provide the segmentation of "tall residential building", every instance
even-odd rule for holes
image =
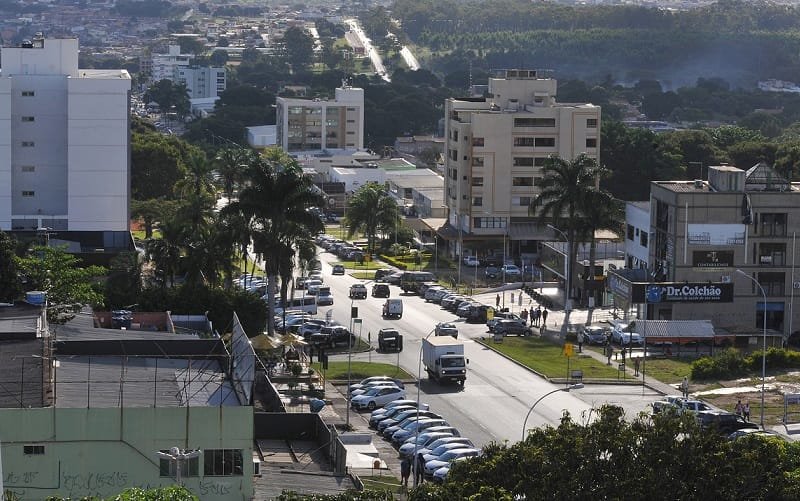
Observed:
[[[152,72],[152,80],[156,82],[164,79],[173,80],[176,70],[182,67],[188,67],[191,63],[191,57],[187,54],[181,54],[180,45],[169,45],[167,54],[152,54],[150,67]]]
[[[176,83],[181,83],[185,85],[190,99],[194,99],[211,98],[219,96],[226,88],[226,69],[217,67],[200,67],[191,66],[187,67],[178,67],[172,80]]]
[[[545,159],[552,154],[569,161],[583,152],[597,160],[599,152],[601,110],[599,106],[556,102],[557,80],[540,77],[535,70],[502,70],[489,80],[487,97],[472,98],[450,98],[445,101],[445,200],[449,210],[449,224],[440,231],[440,236],[448,240],[451,254],[470,255],[487,251],[490,246],[506,248],[506,238],[512,243],[509,253],[516,256],[535,253],[537,240],[552,239],[552,233],[536,224],[528,209],[531,201],[538,193]]]
[[[2,69],[0,73],[0,229],[26,231],[44,227],[57,231],[60,239],[70,240],[67,235],[73,232],[94,232],[96,237],[75,239],[96,249],[123,248],[130,241],[129,226],[130,159],[129,122],[129,96],[132,80],[126,70],[78,69],[78,39],[37,39],[17,47],[2,47]]]
[[[335,98],[331,100],[311,99],[277,98],[277,144],[288,152],[316,151],[327,149],[362,150],[364,140],[364,89],[345,86],[335,89]]]

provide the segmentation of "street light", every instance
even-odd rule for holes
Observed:
[[[159,451],[156,453],[159,458],[168,460],[175,463],[176,481],[179,486],[182,486],[182,476],[181,467],[182,461],[186,461],[190,459],[196,458],[201,455],[201,451],[197,450],[182,450],[177,447],[171,447],[169,453]]]
[[[424,343],[430,336],[434,334],[436,329],[434,327],[423,339],[420,346],[419,353],[417,383],[417,398],[416,400],[418,417],[419,415],[420,407],[421,385],[422,356]],[[417,465],[418,459],[417,457],[419,446],[418,440],[419,436],[419,426],[417,426],[415,433],[415,445],[413,453],[413,461],[412,465],[415,469],[414,482],[414,486],[416,487],[419,475],[416,469],[420,467]]]
[[[521,441],[525,439],[525,435],[527,423],[529,417],[537,404],[541,401],[548,396],[560,391],[568,392],[574,389],[580,389],[584,387],[584,383],[577,383],[568,386],[564,388],[557,388],[543,395],[537,400],[534,403],[530,408],[525,418],[522,429],[522,437]]]
[[[749,279],[759,288],[763,296],[764,303],[763,318],[763,336],[762,359],[762,377],[761,400],[760,423],[761,428],[764,429],[764,417],[765,395],[766,360],[767,319],[767,300],[765,291],[759,282],[753,277],[744,272],[740,269],[736,269],[736,272]]]
[[[565,295],[564,308],[565,312],[571,312],[571,292],[572,282],[571,278],[570,247],[570,241],[567,235],[561,230],[550,224],[546,224],[547,227],[561,234],[565,240],[567,245],[565,256],[565,289],[564,287]]]

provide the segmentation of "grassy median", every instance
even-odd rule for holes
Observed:
[[[368,377],[377,376],[389,376],[404,380],[414,379],[412,376],[402,369],[392,364],[380,363],[360,362],[352,361],[350,379],[353,380],[360,380]],[[328,365],[328,369],[324,371],[325,377],[330,380],[346,380],[348,375],[348,361],[331,361]],[[313,366],[316,371],[323,373],[322,368],[319,363],[314,363]]]

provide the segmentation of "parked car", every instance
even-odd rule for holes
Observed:
[[[612,342],[626,346],[631,345],[642,345],[643,341],[641,337],[638,333],[628,331],[629,325],[622,323],[616,323],[612,331]]]
[[[370,417],[369,426],[373,428],[377,428],[378,424],[385,419],[390,419],[406,411],[416,409],[416,407],[409,404],[389,406],[390,405],[401,400],[396,400],[385,406],[384,409],[376,409]],[[380,411],[386,411],[381,413]]]
[[[583,328],[584,343],[592,345],[602,345],[606,344],[607,340],[607,333],[606,329],[602,326],[592,325],[588,325]]]
[[[532,329],[527,326],[525,322],[521,320],[504,319],[497,322],[494,327],[494,333],[497,334],[507,335],[532,336]]]
[[[393,270],[386,268],[383,268],[376,270],[374,276],[374,281],[380,281],[384,279],[385,279],[385,277],[395,272]]]
[[[500,311],[494,310],[494,316],[492,320],[487,320],[486,323],[487,327],[490,332],[494,332],[494,328],[497,323],[501,320],[506,319],[510,319],[520,321],[522,321],[521,317],[515,314],[505,311]]]
[[[367,289],[365,285],[360,283],[351,285],[349,292],[349,297],[352,299],[367,299]]]
[[[462,447],[474,447],[472,441],[465,437],[461,437],[459,434],[455,434],[450,437],[444,437],[436,440],[432,442],[427,446],[423,448],[418,450],[418,453],[423,455],[428,454],[442,445],[449,443],[453,443],[462,444]]]
[[[400,272],[396,272],[386,276],[385,279],[389,284],[394,285],[400,285],[403,276],[405,272],[401,271]]]
[[[464,448],[462,449],[454,449],[446,452],[436,459],[426,462],[425,465],[424,474],[425,478],[431,478],[436,470],[448,465],[452,461],[464,457],[475,457],[480,454],[480,450],[473,448]]]
[[[297,330],[297,334],[305,338],[309,338],[313,334],[320,331],[321,328],[326,324],[325,320],[317,319],[311,319],[304,322]]]
[[[374,428],[374,423],[383,418],[384,417],[389,417],[389,412],[397,408],[402,408],[405,410],[413,408],[417,408],[417,404],[416,400],[404,399],[400,399],[387,403],[382,409],[377,409],[371,413],[370,420],[370,426]],[[427,410],[429,409],[428,404],[420,403],[420,408]]]
[[[482,304],[471,300],[462,303],[457,307],[456,313],[459,318],[467,318],[470,314],[473,308],[479,307]]]
[[[373,284],[371,295],[372,293],[372,297],[386,298],[390,298],[390,290],[389,285],[381,283]]]
[[[439,291],[444,290],[444,287],[438,285],[434,285],[426,288],[423,296],[426,301],[431,301],[434,297]]]
[[[471,308],[468,315],[465,319],[468,323],[483,323],[487,321],[488,314],[489,310],[495,311],[493,307],[486,305],[481,304],[476,307]]]
[[[423,433],[413,436],[408,439],[399,447],[398,452],[401,457],[412,457],[416,451],[419,451],[441,438],[449,437],[453,437],[452,433],[445,431],[437,431],[443,428],[449,428],[447,427],[431,427]]]
[[[436,325],[435,330],[435,336],[451,336],[454,338],[458,338],[458,329],[455,324],[447,322],[441,322]]]
[[[375,388],[379,388],[390,387],[401,389],[398,385],[392,382],[388,381],[375,381],[377,382],[370,383],[359,389],[353,390],[351,393],[351,398],[361,395],[365,394],[371,390]]]
[[[432,302],[440,305],[442,298],[452,293],[447,289],[443,288],[442,289],[436,290],[432,296],[430,300]]]
[[[391,401],[405,398],[406,395],[404,390],[395,386],[389,387],[379,387],[373,388],[361,395],[355,396],[351,399],[351,405],[357,409],[368,409],[370,411],[382,406]]]
[[[382,434],[388,429],[394,426],[398,427],[391,431],[394,432],[411,419],[424,418],[430,418],[441,419],[441,416],[429,410],[422,410],[412,409],[399,414],[387,421],[381,421],[378,426],[378,432]]]
[[[417,433],[422,433],[423,431],[435,426],[448,426],[449,424],[443,419],[431,419],[427,420],[419,420],[415,423],[395,432],[391,438],[392,443],[398,445],[404,443],[406,439]]]
[[[305,283],[305,287],[308,295],[316,295],[316,294],[323,283],[321,280],[309,278]]]
[[[465,266],[477,267],[480,266],[480,262],[476,256],[465,256],[463,260]]]
[[[373,376],[366,378],[357,383],[351,384],[348,391],[359,389],[372,382],[379,381],[385,381],[394,382],[398,386],[402,388],[404,387],[402,382],[398,379],[388,376]]]
[[[752,429],[759,430],[758,424],[747,421],[741,416],[736,414],[724,411],[702,411],[697,413],[698,422],[702,428],[712,430],[725,435],[729,435],[736,431],[744,429]]]
[[[661,398],[661,399],[650,404],[653,410],[653,414],[657,414],[665,410],[675,410],[680,403],[687,398],[680,395],[669,395]]]
[[[485,278],[490,279],[497,279],[501,278],[502,274],[500,268],[493,266],[488,266],[485,271],[484,274],[485,274]]]
[[[499,267],[503,265],[503,257],[496,255],[488,255],[483,258],[483,262],[485,266],[490,267]]]
[[[517,279],[521,277],[522,273],[520,269],[516,265],[512,264],[505,264],[501,269],[503,274],[504,274],[506,279]]]
[[[457,441],[448,441],[436,447],[431,447],[429,451],[425,452],[421,451],[417,454],[421,454],[425,462],[439,458],[445,453],[451,450],[467,448],[472,446],[465,445],[463,440],[459,440]]]
[[[345,273],[345,268],[342,264],[337,264],[333,266],[332,273],[334,275],[344,275]]]
[[[761,430],[757,428],[743,428],[733,432],[726,438],[729,440],[735,440],[741,438],[752,436],[761,438],[762,439],[770,440],[787,441],[784,437],[778,433],[772,430]]]
[[[326,326],[321,328],[318,334],[322,336],[326,336],[325,340],[330,347],[334,347],[338,344],[345,343],[355,344],[355,339],[346,326],[336,325],[332,326]]]

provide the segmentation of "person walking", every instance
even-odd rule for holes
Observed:
[[[743,407],[743,416],[746,421],[750,421],[750,407],[749,402],[746,402]]]
[[[684,398],[688,398],[689,394],[689,386],[688,377],[685,376],[682,381],[681,386],[682,393]]]
[[[409,477],[411,473],[411,460],[408,458],[404,458],[401,463],[401,486],[408,488],[408,483]]]
[[[523,322],[523,324],[527,324],[528,316],[528,310],[524,309],[522,309],[520,315]]]
[[[510,296],[510,303],[513,307],[515,296],[516,295],[512,292]]]
[[[500,297],[499,292],[496,296],[496,308],[499,309],[500,305],[501,298]]]
[[[609,342],[605,347],[607,359],[607,365],[611,366],[611,360],[613,353],[613,349]]]
[[[640,357],[636,357],[634,360],[634,376],[637,377],[639,376],[640,366]]]
[[[578,352],[582,354],[582,346],[584,341],[584,337],[583,330],[579,330],[577,334]]]
[[[744,409],[743,405],[739,399],[735,407],[735,413],[740,416],[744,416]]]
[[[542,314],[542,322],[543,326],[546,326],[547,317],[548,315],[548,311],[546,307],[542,310],[541,316]]]
[[[418,454],[414,464],[415,485],[421,485],[424,480],[424,461],[423,454]]]
[[[531,306],[529,310],[529,314],[530,324],[532,326],[534,326],[536,322],[536,313],[535,309]]]

